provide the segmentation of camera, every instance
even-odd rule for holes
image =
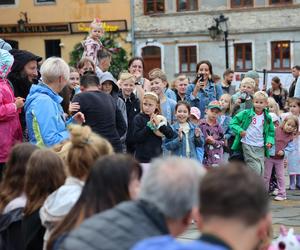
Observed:
[[[241,93],[240,97],[241,103],[243,103],[250,99],[251,99],[251,95],[247,94],[249,93],[243,92],[245,93]]]
[[[199,82],[197,81],[203,82],[204,80],[204,74],[200,73],[199,72],[196,76],[195,83]]]

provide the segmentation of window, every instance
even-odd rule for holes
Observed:
[[[45,46],[46,54],[46,58],[53,57],[51,56],[61,57],[61,50],[60,45],[61,41],[59,40],[45,40]]]
[[[289,69],[291,68],[290,53],[290,41],[276,41],[278,42],[273,42],[271,43],[272,59],[272,69],[275,70],[284,70]]]
[[[15,4],[15,0],[0,0],[0,5],[14,5]]]
[[[197,59],[197,47],[195,46],[183,46],[179,47],[179,69],[180,73],[185,72],[194,72],[196,71]]]
[[[292,4],[293,2],[293,0],[269,0],[270,5],[281,4]]]
[[[42,3],[55,3],[55,0],[36,0],[36,3],[39,3],[37,4]]]
[[[234,45],[235,67],[235,71],[247,71],[252,69],[252,44],[250,43],[242,43],[240,44],[236,44]]]
[[[13,49],[19,49],[19,45],[18,41],[12,40],[6,40],[5,38],[5,42],[9,43]]]
[[[190,11],[197,10],[198,8],[198,0],[177,0],[177,10],[178,12],[183,11]]]
[[[253,7],[253,0],[231,0],[231,7],[233,8],[248,7]]]
[[[144,13],[147,14],[159,13],[163,13],[165,9],[164,2],[164,0],[144,0]]]

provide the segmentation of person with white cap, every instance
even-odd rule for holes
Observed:
[[[0,37],[0,49],[7,50],[5,51],[10,51],[12,48],[10,44],[6,42],[2,39]]]

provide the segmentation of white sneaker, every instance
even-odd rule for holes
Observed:
[[[282,201],[288,199],[286,197],[278,196],[277,196],[273,199],[277,201]]]
[[[279,192],[279,190],[278,189],[274,189],[274,191],[272,193],[273,196],[277,196]]]

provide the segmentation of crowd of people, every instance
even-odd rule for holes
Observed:
[[[0,249],[32,250],[51,249],[131,249],[135,250],[176,249],[181,250],[212,249],[268,249],[272,238],[272,225],[269,207],[269,197],[273,195],[276,201],[287,200],[285,173],[289,173],[289,190],[300,190],[300,65],[292,68],[294,79],[289,91],[283,88],[278,77],[273,77],[270,89],[259,89],[259,74],[254,71],[247,72],[238,87],[233,82],[234,71],[226,69],[221,82],[213,72],[213,65],[207,60],[200,61],[197,65],[194,79],[180,73],[172,82],[160,68],[152,69],[146,77],[144,73],[145,64],[141,57],[132,58],[116,80],[109,71],[112,55],[103,47],[93,55],[94,61],[84,55],[75,68],[71,67],[61,58],[53,57],[44,60],[28,51],[12,49],[8,44],[0,40],[0,109],[0,173]],[[193,219],[202,235],[198,240],[188,243],[177,242],[176,237],[186,230]]]

